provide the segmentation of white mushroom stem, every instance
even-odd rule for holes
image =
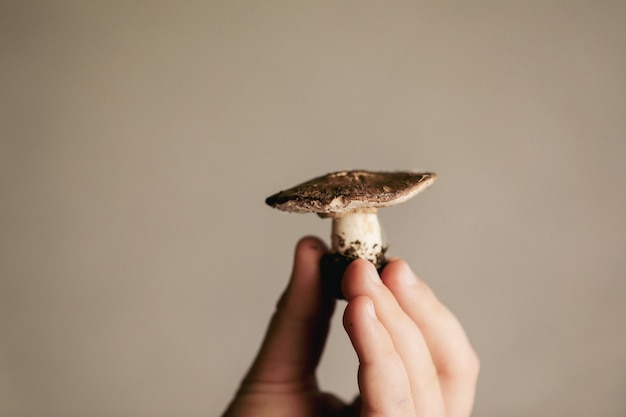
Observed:
[[[332,246],[331,251],[354,259],[359,258],[367,259],[375,264],[379,261],[384,250],[383,245],[381,227],[375,210],[371,210],[367,212],[359,211],[340,214],[333,218],[332,227],[331,242]]]

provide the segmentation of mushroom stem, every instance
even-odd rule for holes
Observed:
[[[349,212],[333,217],[331,239],[331,252],[340,254],[351,259],[363,258],[368,260],[375,264],[377,268],[381,266],[380,264],[383,260],[384,251],[381,227],[375,210],[369,209],[369,210]]]

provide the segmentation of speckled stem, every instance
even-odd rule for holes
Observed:
[[[331,252],[338,253],[348,258],[354,259],[359,258],[367,259],[377,265],[384,251],[381,228],[375,210],[349,212],[333,218],[331,238]]]
[[[353,212],[332,218],[331,252],[323,256],[320,264],[321,270],[323,291],[339,299],[345,299],[342,290],[342,281],[345,270],[351,262],[358,258],[366,259],[373,263],[380,273],[386,264],[385,252],[387,248],[383,245],[381,228],[375,210],[370,210],[366,212]]]

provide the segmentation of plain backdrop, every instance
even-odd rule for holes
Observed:
[[[289,275],[295,242],[308,233],[328,239],[331,223],[311,215],[286,214],[265,206],[264,197],[328,171],[361,168],[378,170],[427,169],[440,175],[433,187],[410,202],[380,212],[392,255],[404,257],[461,320],[483,362],[475,416],[623,417],[626,413],[626,220],[626,2],[586,2],[238,1],[191,2],[121,1],[0,2],[0,417],[105,417],[215,416],[224,409],[259,346],[266,324]],[[339,306],[319,375],[321,386],[349,399],[355,394],[357,361],[340,323],[343,304]]]

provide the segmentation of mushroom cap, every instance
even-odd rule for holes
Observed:
[[[413,172],[409,171],[393,172],[376,172],[361,170],[335,172],[321,176],[275,194],[266,199],[267,204],[283,211],[299,213],[316,213],[322,217],[331,217],[348,212],[379,208],[399,204],[415,196],[432,184],[436,178],[436,174],[428,172]]]

